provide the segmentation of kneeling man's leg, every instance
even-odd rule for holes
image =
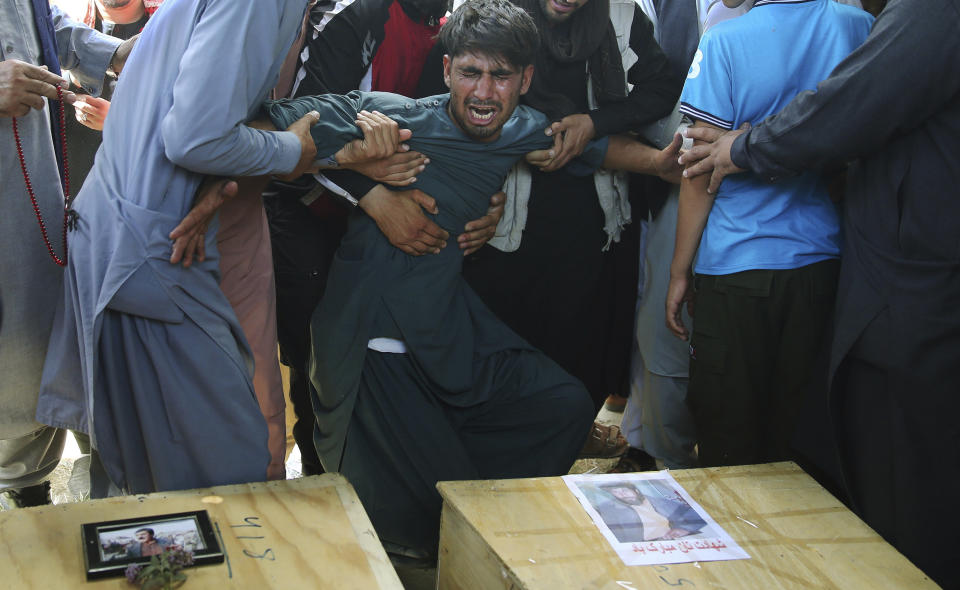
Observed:
[[[475,363],[475,388],[481,388],[489,392],[488,402],[467,408],[454,408],[451,414],[459,437],[477,468],[481,478],[508,478],[564,475],[568,472],[582,448],[595,416],[594,408],[587,390],[581,382],[564,371],[543,353],[523,350],[502,352]]]
[[[557,475],[565,474],[576,458],[593,421],[593,407],[585,388],[540,352],[516,351],[504,352],[476,363],[474,390],[467,398],[488,400],[468,407],[457,407],[458,395],[438,390],[408,355],[368,351],[346,441],[340,470],[354,486],[381,540],[389,552],[407,548],[421,555],[435,555],[438,542],[441,499],[436,489],[437,481]]]
[[[353,485],[382,542],[389,551],[398,553],[402,547],[424,556],[434,555],[437,547],[441,501],[435,484],[442,479],[478,479],[478,473],[448,418],[443,396],[421,372],[409,355],[376,352],[368,349],[358,394],[347,435],[340,470]]]

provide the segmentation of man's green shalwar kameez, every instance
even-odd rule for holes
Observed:
[[[582,384],[514,333],[490,312],[461,277],[462,256],[455,238],[468,221],[484,215],[490,195],[498,191],[509,168],[526,153],[551,146],[553,140],[544,133],[550,122],[539,112],[520,105],[492,143],[474,142],[454,124],[447,112],[448,94],[415,100],[391,94],[354,92],[346,96],[328,95],[268,103],[267,111],[277,128],[284,128],[311,110],[320,112],[320,122],[312,130],[320,155],[329,155],[361,134],[354,123],[358,110],[378,110],[414,132],[409,146],[432,160],[418,178],[416,187],[436,199],[439,210],[433,221],[451,233],[450,244],[437,255],[411,257],[392,246],[369,217],[356,212],[331,268],[327,291],[312,319],[314,406],[318,421],[315,443],[326,470],[343,472],[355,486],[379,534],[384,542],[429,551],[436,550],[440,499],[434,488],[437,480],[546,476],[566,473],[582,445],[593,419],[591,402]],[[367,349],[371,338],[389,338],[404,342],[406,354],[382,353]],[[605,154],[605,144],[591,144],[579,165],[597,167]]]

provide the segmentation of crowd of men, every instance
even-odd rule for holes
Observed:
[[[960,494],[960,431],[954,422],[960,345],[957,190],[960,185],[960,1],[721,0],[415,0],[274,1],[164,0],[0,0],[0,125],[4,252],[0,268],[0,489],[9,505],[49,503],[49,479],[70,429],[91,453],[91,493],[97,497],[283,478],[286,430],[277,351],[291,373],[290,392],[305,475],[338,470],[352,481],[388,553],[418,560],[435,560],[440,508],[437,480],[562,475],[579,456],[621,456],[615,472],[798,460],[882,535],[944,587],[960,587],[950,562],[958,518],[948,502]],[[620,430],[593,422],[598,408],[628,397]]]

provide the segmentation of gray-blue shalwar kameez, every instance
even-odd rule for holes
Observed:
[[[292,171],[300,156],[299,140],[291,133],[253,130],[242,125],[267,97],[301,22],[307,0],[240,2],[233,0],[168,0],[150,21],[128,61],[114,96],[101,150],[76,202],[81,224],[71,235],[71,257],[65,276],[64,305],[57,315],[44,374],[37,419],[90,433],[110,482],[124,492],[144,492],[263,480],[269,458],[266,425],[254,396],[250,353],[232,309],[220,289],[214,226],[206,234],[207,259],[188,268],[168,263],[172,245],[167,235],[189,211],[202,175],[258,175]]]
[[[284,127],[310,110],[320,111],[320,123],[312,129],[320,154],[329,154],[359,134],[353,123],[357,110],[379,110],[413,132],[410,148],[428,155],[432,163],[418,176],[417,187],[437,200],[439,212],[433,219],[452,234],[451,243],[438,254],[412,258],[391,245],[368,216],[356,213],[331,267],[326,293],[312,320],[313,352],[311,376],[318,393],[313,400],[319,425],[315,439],[325,469],[342,471],[354,485],[383,542],[430,552],[436,549],[441,499],[434,489],[437,480],[558,475],[567,472],[582,445],[593,417],[589,398],[582,384],[510,330],[488,310],[460,275],[463,257],[454,239],[468,221],[484,215],[490,195],[498,191],[509,168],[526,153],[553,143],[544,133],[549,121],[539,112],[519,106],[494,142],[474,142],[455,125],[447,113],[448,94],[414,100],[391,94],[354,92],[346,96],[326,95],[272,103],[267,109],[276,126]],[[403,341],[407,352],[401,355],[368,350],[369,339],[386,338]],[[597,167],[605,152],[605,144],[591,145],[581,165]]]
[[[0,488],[19,488],[39,483],[57,466],[66,432],[39,424],[35,419],[40,379],[55,309],[59,304],[63,272],[50,258],[31,205],[16,150],[11,117],[0,117],[0,251],[0,431]],[[61,234],[64,199],[57,159],[58,146],[53,142],[49,106],[16,118],[25,162],[40,211],[47,226],[51,244],[59,256],[63,255]],[[89,94],[99,95],[102,80],[120,41],[102,35],[68,18],[55,8],[51,12],[57,47],[56,57],[63,68],[70,68]],[[0,61],[17,60],[36,65],[54,66],[43,59],[42,43],[35,22],[35,8],[39,3],[28,0],[0,0]]]

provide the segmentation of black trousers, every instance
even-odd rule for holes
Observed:
[[[556,476],[566,474],[580,451],[593,418],[589,398],[582,384],[541,353],[533,351],[506,351],[474,362],[474,388],[488,393],[485,402],[465,408],[448,403],[451,394],[439,390],[408,355],[367,351],[358,395],[347,436],[340,470],[353,485],[382,542],[436,555],[442,499],[436,489],[437,481]]]
[[[816,368],[815,361],[823,344],[834,302],[839,264],[837,260],[827,260],[796,269],[782,270],[754,270],[726,275],[699,275],[696,280],[695,316],[693,326],[688,401],[697,427],[700,463],[704,466],[747,464],[792,459],[791,443],[798,415]]]
[[[323,469],[313,444],[314,416],[309,393],[310,382],[307,368],[310,352],[310,319],[325,290],[331,261],[346,229],[346,213],[319,217],[298,200],[307,190],[274,183],[270,192],[264,194],[264,203],[270,227],[275,273],[277,320],[277,331],[281,360],[290,369],[290,396],[296,417],[293,434],[301,453],[303,475],[323,474]]]
[[[891,352],[901,358],[916,358],[915,351],[897,349],[895,332],[890,329],[890,318],[895,312],[887,309],[874,319],[841,363],[832,392],[844,479],[853,509],[871,527],[944,588],[960,589],[960,574],[955,559],[960,548],[957,533],[960,528],[960,514],[955,507],[960,494],[960,428],[957,417],[960,406],[960,388],[956,381],[918,364],[905,373],[899,359],[890,359]],[[948,353],[951,342],[943,340],[943,352]]]
[[[628,226],[620,243],[614,244],[608,252],[602,250],[606,240],[603,212],[599,204],[592,176],[578,177],[564,172],[544,173],[534,169],[527,222],[520,246],[515,252],[502,252],[487,245],[464,261],[463,276],[487,306],[515,332],[585,384],[594,402],[594,416],[609,394],[629,395],[630,354],[633,339],[639,260],[639,235],[636,227]]]

